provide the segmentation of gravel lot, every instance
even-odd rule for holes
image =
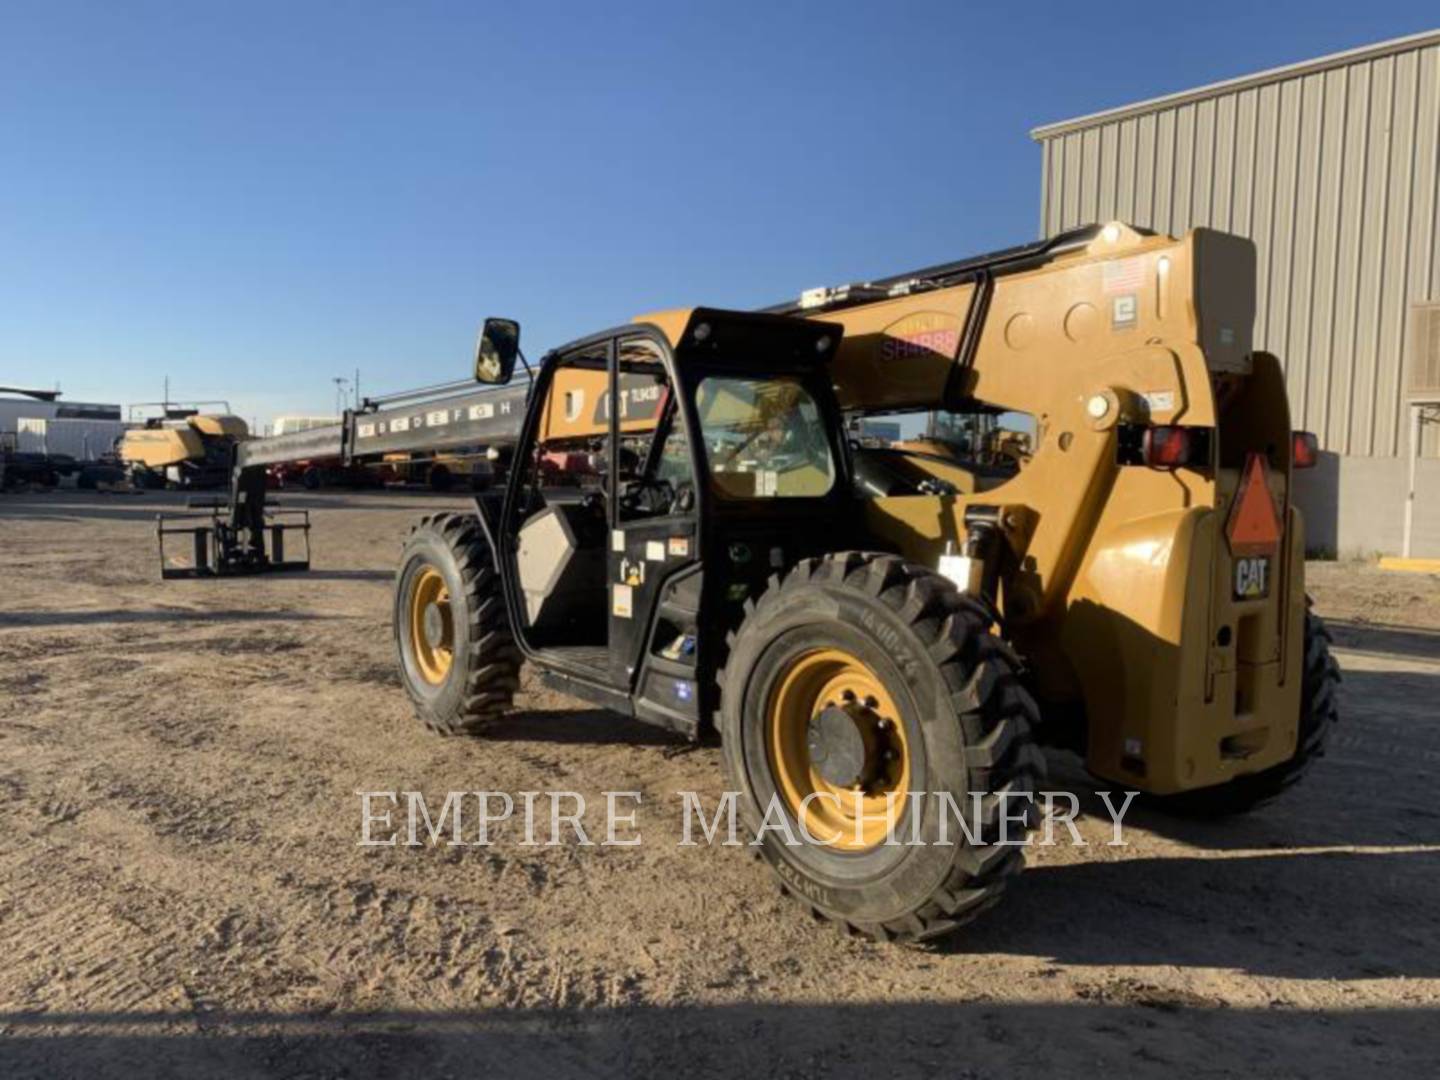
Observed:
[[[443,740],[420,729],[395,678],[389,629],[391,576],[401,534],[413,516],[455,501],[380,492],[286,500],[314,509],[316,569],[307,576],[159,584],[152,515],[174,496],[0,495],[0,951],[0,1077],[47,1076],[700,1075],[858,1076],[1434,1076],[1440,1059],[1440,577],[1389,574],[1355,563],[1311,567],[1318,611],[1332,621],[1344,674],[1342,722],[1329,755],[1288,798],[1244,820],[1202,826],[1132,809],[1127,847],[1110,847],[1106,814],[1074,760],[1052,757],[1052,780],[1081,796],[1088,847],[1040,848],[1001,905],[938,950],[889,947],[846,938],[807,921],[742,849],[678,846],[681,789],[719,798],[719,755],[527,685],[515,715],[485,740]],[[501,826],[489,847],[360,847],[360,790],[470,791],[572,788],[603,807],[603,790],[640,790],[641,847],[522,846],[518,827]]]

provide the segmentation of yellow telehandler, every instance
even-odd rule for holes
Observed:
[[[167,577],[299,567],[278,557],[287,525],[264,507],[264,465],[321,451],[357,461],[390,452],[491,445],[505,488],[475,495],[475,512],[431,514],[404,541],[394,590],[393,629],[402,680],[422,720],[439,733],[479,732],[510,705],[525,662],[550,686],[696,739],[717,732],[738,816],[786,891],[819,916],[879,938],[925,939],[947,933],[996,901],[1014,870],[1044,770],[1041,741],[1077,749],[1095,775],[1201,813],[1245,810],[1284,789],[1320,752],[1334,718],[1337,671],[1304,595],[1303,526],[1290,501],[1291,471],[1314,461],[1314,438],[1291,431],[1279,361],[1252,348],[1254,249],[1247,241],[1204,229],[1177,240],[1113,224],[893,278],[812,292],[762,314],[700,308],[654,313],[550,351],[529,381],[513,382],[519,325],[487,319],[476,354],[475,387],[443,386],[368,404],[333,431],[238,445],[227,519],[160,531],[195,533],[195,564],[166,568]],[[1021,412],[1032,418],[1026,439],[994,440],[975,462],[930,442],[864,446],[848,437],[855,416]]]

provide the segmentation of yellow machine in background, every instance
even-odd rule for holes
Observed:
[[[494,465],[480,449],[473,450],[411,453],[393,453],[384,455],[378,472],[385,482],[406,485],[424,485],[437,492],[445,492],[453,489],[479,491],[488,489],[494,481]]]
[[[248,426],[242,418],[231,414],[197,414],[180,417],[162,417],[146,421],[145,426],[128,431],[120,442],[118,454],[138,486],[199,488],[221,486],[228,483],[231,452],[235,444],[248,438]]]

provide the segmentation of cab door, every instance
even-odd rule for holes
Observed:
[[[697,712],[695,672],[701,590],[696,479],[685,411],[678,407],[667,343],[648,333],[621,340],[613,355],[610,400],[609,510],[611,515],[609,636],[612,682],[633,689],[637,714],[683,730],[692,730]]]

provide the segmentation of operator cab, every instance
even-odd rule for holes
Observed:
[[[849,530],[852,501],[847,449],[826,366],[841,336],[836,326],[790,317],[697,309],[673,338],[651,322],[633,324],[588,337],[547,354],[536,375],[502,507],[491,526],[516,642],[549,682],[578,696],[693,735],[700,727],[714,673],[716,628],[737,623],[745,599],[759,592],[768,577],[808,554],[834,549],[837,534]]]

